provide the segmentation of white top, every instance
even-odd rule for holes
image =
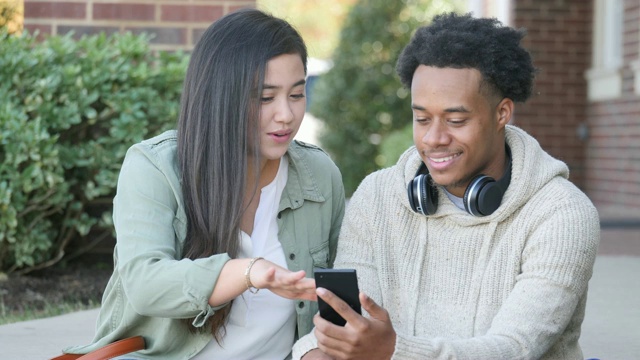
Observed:
[[[294,301],[282,298],[265,289],[261,289],[256,295],[247,290],[233,301],[226,332],[221,345],[213,339],[194,359],[285,359],[291,351],[295,334],[296,316]],[[241,231],[241,244],[238,258],[248,258],[260,256],[287,269],[284,252],[278,238],[278,228],[276,220],[281,195],[287,181],[288,161],[284,156],[280,162],[278,172],[273,182],[261,189],[260,200],[256,213],[253,232],[251,236]]]
[[[465,211],[466,211],[464,204],[463,198],[459,197],[456,196],[452,194],[443,187],[442,188],[447,196],[452,202],[457,207],[462,210]]]

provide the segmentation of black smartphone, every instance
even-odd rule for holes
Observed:
[[[316,287],[321,287],[329,290],[344,301],[355,311],[361,315],[361,305],[359,299],[359,292],[356,273],[356,269],[323,269],[317,268],[313,270],[316,283]],[[330,306],[318,296],[318,304],[321,317],[337,325],[342,326],[346,325],[346,320],[341,316]]]

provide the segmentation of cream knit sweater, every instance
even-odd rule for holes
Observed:
[[[377,171],[364,180],[350,201],[341,231],[335,268],[357,268],[360,289],[388,311],[397,335],[394,358],[401,359],[584,359],[578,343],[586,303],[587,285],[591,276],[600,235],[597,211],[586,196],[567,180],[568,170],[565,164],[544,152],[535,139],[516,127],[507,126],[506,137],[512,153],[512,180],[499,209],[490,216],[474,217],[456,207],[440,189],[438,213],[428,217],[412,212],[407,199],[406,187],[417,171],[421,160],[414,148],[409,149],[393,167]],[[317,346],[313,331],[294,345],[294,360]]]

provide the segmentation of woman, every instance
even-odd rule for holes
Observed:
[[[292,141],[301,124],[305,109],[306,48],[299,34],[286,22],[256,10],[242,10],[219,19],[205,32],[192,53],[184,85],[178,129],[134,145],[127,153],[119,178],[113,218],[118,240],[114,254],[115,268],[104,295],[95,338],[91,345],[65,349],[69,353],[86,353],[123,338],[142,334],[146,341],[146,349],[124,356],[128,358],[198,359],[287,358],[295,339],[309,332],[316,309],[315,282],[310,278],[314,267],[330,267],[334,259],[338,233],[344,210],[344,192],[339,171],[326,154],[316,147]]]

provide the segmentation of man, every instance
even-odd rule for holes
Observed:
[[[599,239],[599,216],[588,198],[568,180],[568,166],[544,152],[534,138],[509,123],[514,111],[514,102],[524,102],[530,95],[535,71],[528,53],[518,44],[525,33],[501,25],[496,19],[476,19],[468,15],[445,14],[435,17],[431,25],[419,29],[398,60],[397,70],[403,83],[411,89],[415,146],[405,152],[396,165],[367,176],[351,199],[341,231],[335,268],[356,268],[364,317],[357,314],[327,290],[318,288],[317,294],[347,319],[346,327],[335,326],[318,316],[314,317],[315,330],[294,345],[294,357],[313,358],[486,359],[584,359],[578,343],[585,307],[588,281],[591,276]]]

